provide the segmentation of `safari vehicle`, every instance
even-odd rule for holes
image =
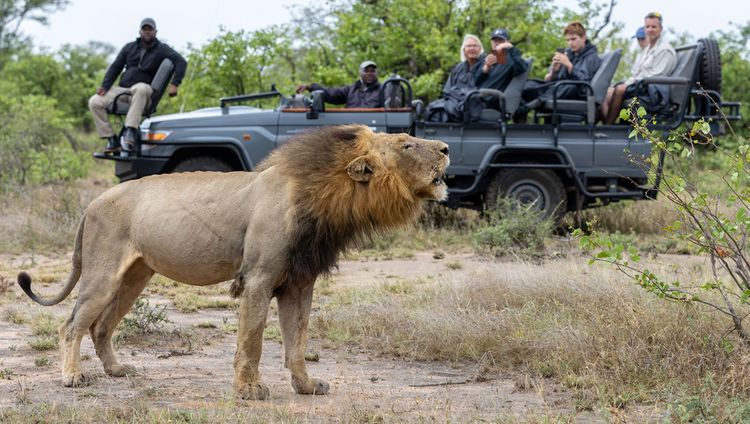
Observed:
[[[630,125],[595,125],[596,110],[602,101],[620,60],[620,50],[603,55],[603,63],[591,82],[562,81],[557,84],[578,84],[588,92],[587,100],[562,100],[555,97],[535,112],[531,123],[517,125],[508,121],[520,102],[520,93],[529,73],[515,77],[505,91],[479,90],[469,94],[482,97],[493,96],[498,99],[500,110],[484,109],[478,119],[444,123],[424,121],[424,103],[412,99],[411,85],[402,78],[392,77],[383,84],[383,109],[331,109],[324,106],[322,92],[313,92],[311,98],[286,98],[274,88],[269,92],[222,98],[218,107],[146,119],[141,126],[141,138],[136,150],[124,156],[94,155],[98,158],[116,161],[116,175],[123,181],[154,174],[203,170],[226,171],[240,170],[251,171],[274,149],[295,135],[312,127],[355,123],[367,125],[376,131],[410,134],[421,138],[441,140],[449,144],[451,164],[446,176],[449,192],[448,206],[480,209],[494,206],[499,196],[507,196],[535,206],[547,216],[559,217],[566,211],[579,210],[625,199],[655,199],[660,181],[664,157],[655,162],[656,179],[649,183],[646,168],[631,159],[651,156],[652,144],[647,140],[629,137]],[[711,119],[713,132],[720,132],[723,119],[739,119],[739,104],[721,100],[721,67],[715,40],[706,39],[677,49],[677,66],[671,76],[648,78],[642,84],[667,84],[671,88],[669,112],[655,117],[654,129],[668,131],[689,120]],[[263,109],[235,103],[279,97],[279,105],[274,109]]]

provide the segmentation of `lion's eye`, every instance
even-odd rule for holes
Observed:
[[[406,143],[402,145],[402,149],[405,150],[406,150],[410,149],[414,147],[414,144],[410,143]]]

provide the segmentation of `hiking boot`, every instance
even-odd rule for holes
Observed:
[[[131,127],[126,127],[123,133],[122,141],[121,146],[124,151],[131,151],[135,149],[135,145],[138,138],[138,134],[136,129]]]
[[[113,136],[107,137],[107,144],[104,150],[105,153],[115,153],[120,151],[121,149],[119,140],[119,136],[114,135]]]

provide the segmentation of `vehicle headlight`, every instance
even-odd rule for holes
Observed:
[[[168,137],[171,131],[159,130],[154,131],[146,130],[142,134],[142,140],[147,141],[163,141]]]

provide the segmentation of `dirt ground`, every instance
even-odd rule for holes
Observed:
[[[571,392],[551,380],[527,381],[528,377],[513,374],[478,377],[477,364],[465,363],[417,362],[382,356],[354,347],[333,349],[323,340],[311,339],[308,350],[319,355],[319,361],[308,363],[310,374],[328,381],[332,389],[327,396],[303,396],[292,393],[289,373],[283,367],[283,351],[279,341],[264,341],[261,372],[271,391],[271,400],[239,403],[235,407],[255,409],[287,408],[295,417],[315,421],[340,421],[342,415],[357,410],[402,420],[462,422],[552,416],[574,417],[575,422],[607,422],[613,417],[592,412],[575,413]],[[72,301],[47,309],[31,303],[15,284],[0,307],[0,368],[5,378],[0,380],[0,408],[14,408],[22,397],[26,404],[46,403],[80,407],[121,407],[145,402],[152,408],[210,408],[232,402],[232,365],[236,336],[218,329],[237,323],[236,311],[229,309],[204,309],[194,313],[180,313],[167,298],[151,296],[149,301],[164,305],[174,328],[190,328],[194,335],[189,349],[171,342],[122,344],[117,352],[122,362],[136,367],[137,373],[124,379],[105,376],[89,338],[83,338],[84,368],[96,376],[91,386],[70,389],[62,387],[59,380],[58,350],[38,353],[30,348],[31,329],[28,324],[14,324],[7,318],[9,310],[21,311],[30,317],[40,312],[48,312],[60,318],[67,316],[72,308]],[[468,254],[447,254],[435,260],[433,252],[419,252],[412,258],[388,260],[344,260],[331,282],[331,288],[380,284],[391,279],[433,278],[452,279],[487,265],[487,260]],[[31,273],[51,269],[66,270],[69,259],[67,255],[52,257],[0,256],[0,277],[14,281],[17,269],[30,269]],[[34,285],[41,293],[50,294],[60,290],[61,282]],[[41,356],[49,357],[49,364],[39,366],[34,360]],[[461,262],[460,270],[445,264]]]

